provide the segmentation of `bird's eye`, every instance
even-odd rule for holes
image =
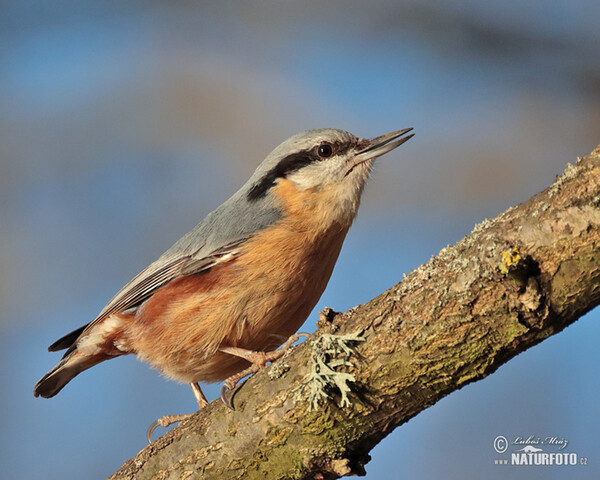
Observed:
[[[317,147],[317,151],[318,155],[322,158],[327,158],[331,156],[333,152],[332,146],[331,145],[327,143],[323,143]]]

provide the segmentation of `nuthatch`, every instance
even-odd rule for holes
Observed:
[[[197,382],[225,381],[222,397],[227,405],[224,394],[246,376],[281,356],[285,348],[298,339],[295,333],[315,306],[329,280],[346,234],[356,215],[362,191],[375,159],[411,139],[410,128],[369,139],[360,139],[345,131],[334,129],[316,129],[297,134],[281,144],[262,162],[244,186],[120,290],[94,320],[61,338],[49,347],[49,351],[67,350],[60,362],[35,385],[34,396],[53,397],[79,373],[105,360],[128,354],[135,354],[168,377],[191,385],[200,409],[208,404]],[[164,416],[152,424],[149,433],[158,425],[167,426],[190,415]]]

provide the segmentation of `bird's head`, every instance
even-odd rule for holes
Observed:
[[[303,204],[310,208],[310,203],[319,204],[321,212],[330,213],[329,218],[337,216],[352,220],[356,213],[364,186],[376,158],[394,149],[409,140],[413,135],[407,135],[413,128],[408,128],[369,139],[361,139],[346,131],[335,129],[318,129],[305,131],[290,138],[277,147],[259,166],[247,185],[246,198],[248,202],[257,202],[282,190],[283,184],[287,185],[286,195],[301,195]]]

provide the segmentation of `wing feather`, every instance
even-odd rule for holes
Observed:
[[[207,272],[217,264],[231,260],[237,257],[241,250],[241,246],[246,242],[246,238],[220,248],[205,256],[197,257],[193,255],[179,255],[172,258],[160,258],[141,272],[123,287],[104,308],[96,318],[85,327],[81,327],[55,342],[51,347],[53,351],[69,347],[65,355],[74,350],[77,339],[84,335],[95,325],[112,314],[135,308],[154,293],[160,287],[179,277],[201,274]]]

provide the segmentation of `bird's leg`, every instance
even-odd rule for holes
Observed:
[[[229,400],[226,397],[227,392],[233,390],[240,380],[248,375],[256,373],[265,366],[267,362],[272,362],[282,357],[292,344],[299,340],[302,337],[309,337],[309,333],[300,332],[293,335],[277,350],[267,352],[255,351],[245,349],[237,347],[222,346],[218,349],[222,352],[243,358],[250,362],[252,365],[244,370],[226,379],[221,390],[221,399],[226,406],[233,410],[232,401],[233,394]]]
[[[173,424],[179,422],[192,416],[194,414],[190,413],[191,414],[171,415],[166,415],[158,419],[151,424],[147,431],[147,439],[150,444],[152,441],[152,433],[158,426],[167,427]],[[191,387],[200,409],[204,408],[208,403],[208,402],[201,389],[198,383],[190,383],[190,388]]]
[[[208,403],[208,402],[200,387],[198,383],[191,383],[190,385],[193,391],[195,397],[197,401],[199,408],[200,409],[204,408]]]

